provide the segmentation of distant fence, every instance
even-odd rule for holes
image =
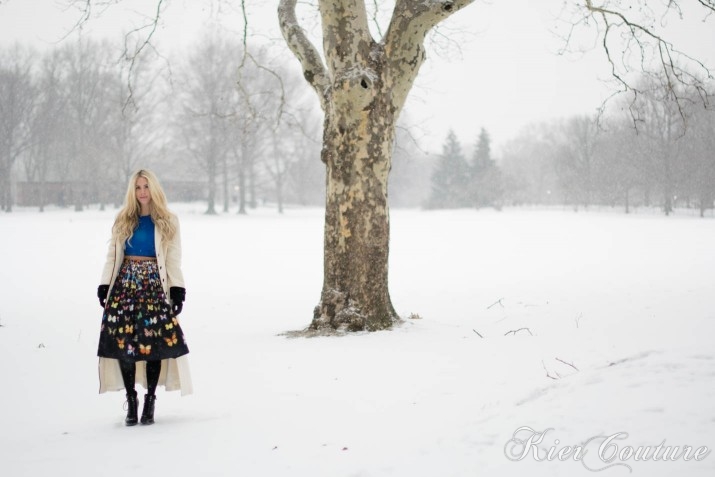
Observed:
[[[69,205],[100,203],[117,205],[123,202],[127,184],[105,184],[82,182],[64,182],[60,181],[38,182],[23,182],[15,182],[15,205],[22,206],[37,207],[44,205],[71,206]],[[193,181],[162,181],[162,185],[170,202],[185,202],[206,200],[208,193],[206,183]]]

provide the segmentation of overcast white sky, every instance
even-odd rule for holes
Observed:
[[[481,126],[488,129],[497,148],[516,134],[524,125],[539,120],[593,112],[611,91],[604,81],[609,79],[609,67],[601,50],[597,48],[578,57],[556,55],[561,43],[553,33],[562,0],[479,0],[454,16],[442,31],[459,44],[459,49],[452,45],[441,53],[432,50],[408,102],[409,123],[421,125],[415,132],[427,149],[439,149],[448,130],[452,127],[466,146],[473,143]],[[7,44],[16,40],[38,46],[49,45],[61,38],[77,19],[77,11],[59,8],[63,0],[0,0],[0,43]],[[169,3],[158,40],[188,45],[201,24],[217,13],[209,0],[173,0]],[[142,23],[135,9],[156,4],[148,0],[125,0],[104,13],[102,19],[86,28],[88,34],[120,37],[121,33]],[[680,28],[680,38],[685,48],[715,64],[715,21],[703,26],[701,12],[686,13],[686,26]],[[255,38],[276,43],[276,48],[285,48],[277,26],[276,11],[277,0],[247,0],[250,28]],[[238,32],[243,26],[239,17],[224,14],[219,16]],[[292,65],[299,70],[297,60]]]

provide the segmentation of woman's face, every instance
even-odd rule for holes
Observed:
[[[149,205],[152,199],[151,197],[151,193],[147,179],[143,177],[139,177],[136,182],[135,188],[135,192],[136,200],[138,201],[143,212],[148,212]]]

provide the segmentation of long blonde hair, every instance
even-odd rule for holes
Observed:
[[[123,206],[117,215],[112,230],[113,238],[123,241],[130,239],[138,225],[141,208],[136,196],[135,190],[137,181],[141,177],[146,179],[151,193],[150,214],[153,222],[161,235],[163,240],[170,241],[174,236],[176,229],[172,221],[173,214],[169,211],[165,194],[155,174],[147,169],[141,169],[132,174],[129,181]]]

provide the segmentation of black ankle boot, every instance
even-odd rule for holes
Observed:
[[[141,419],[141,424],[148,425],[154,423],[154,410],[155,406],[156,396],[147,394],[145,397],[143,409]]]
[[[138,402],[137,395],[136,391],[131,391],[126,394],[127,400],[127,415],[125,419],[125,424],[128,426],[132,426],[137,424],[138,420],[137,416],[138,410]]]

